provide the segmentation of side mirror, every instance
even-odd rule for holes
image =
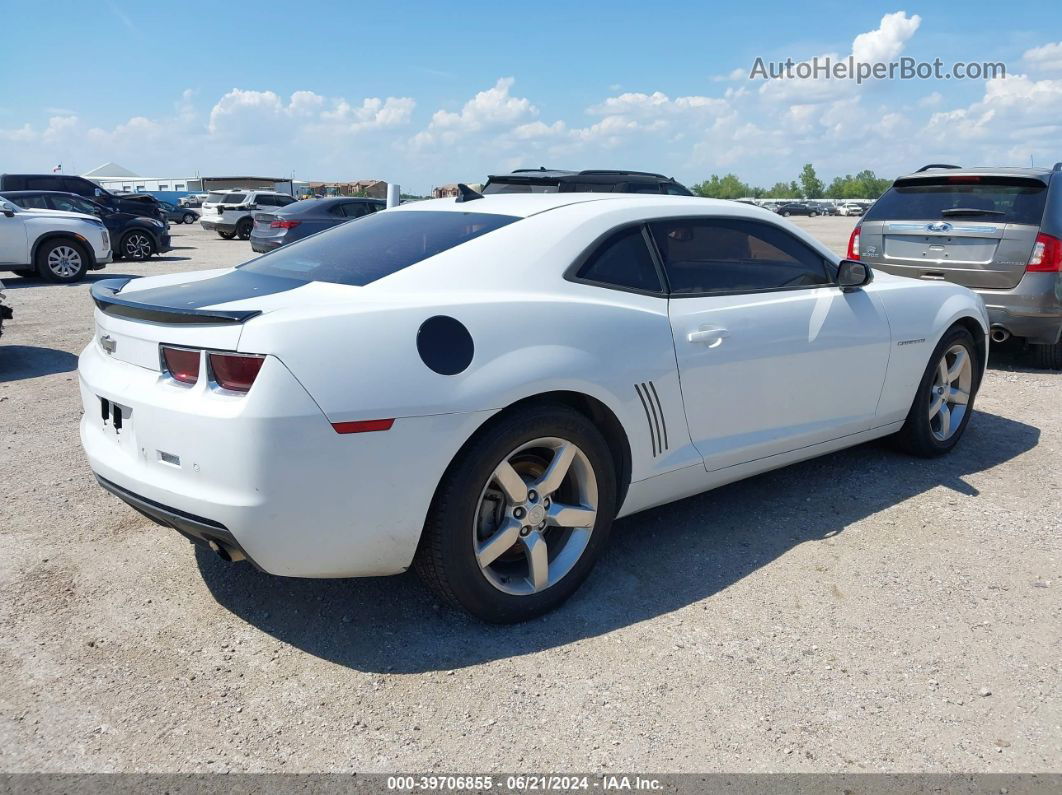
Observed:
[[[10,209],[5,207],[0,212],[5,216],[9,218],[14,217],[15,213],[14,211]]]
[[[838,285],[846,292],[851,292],[871,283],[873,279],[873,272],[867,264],[856,260],[844,259],[839,263],[837,279]]]

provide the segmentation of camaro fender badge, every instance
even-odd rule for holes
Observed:
[[[926,341],[925,338],[917,338],[919,339],[902,340],[897,342],[897,346],[902,346],[923,343]]]
[[[104,335],[99,338],[100,345],[106,353],[113,355],[117,347],[117,341],[109,335]]]

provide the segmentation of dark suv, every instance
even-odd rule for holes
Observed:
[[[114,211],[155,218],[164,222],[166,218],[155,197],[150,194],[123,196],[113,194],[86,178],[74,175],[56,174],[0,174],[0,192],[17,191],[49,191],[73,193],[96,202]]]
[[[613,170],[593,170],[575,171],[542,169],[520,169],[506,175],[490,175],[482,191],[483,194],[502,193],[598,192],[641,193],[689,196],[693,195],[687,188],[671,178],[660,174],[644,172]]]
[[[1001,343],[1013,335],[1032,346],[1040,366],[1062,370],[1062,162],[1049,169],[1025,168],[970,168],[933,164],[896,180],[887,192],[870,208],[852,233],[848,254],[886,272],[923,279],[951,281],[973,289],[983,298],[991,318],[991,340]]]
[[[82,213],[98,217],[107,229],[111,239],[114,259],[145,260],[151,256],[171,251],[171,238],[164,222],[157,219],[113,210],[76,194],[44,191],[6,191],[0,195],[19,206],[28,209],[40,209]]]

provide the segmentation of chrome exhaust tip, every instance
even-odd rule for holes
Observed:
[[[208,540],[208,546],[218,557],[227,562],[236,562],[244,560],[245,557],[242,551],[225,546],[213,540]]]
[[[1007,341],[1011,336],[1011,332],[1000,326],[996,326],[991,329],[990,334],[991,341],[995,343],[1002,343]]]

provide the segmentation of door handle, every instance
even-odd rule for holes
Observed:
[[[699,330],[695,331],[689,333],[687,338],[690,343],[707,343],[709,348],[714,348],[721,344],[723,340],[729,336],[729,332],[727,329],[718,327],[704,327]]]

